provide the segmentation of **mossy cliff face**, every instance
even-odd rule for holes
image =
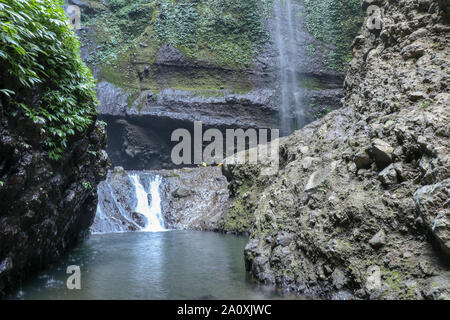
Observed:
[[[306,0],[304,1],[306,26],[308,30],[314,37],[318,41],[307,44],[307,53],[312,57],[317,55],[322,59],[324,69],[333,70],[339,72],[344,71],[352,58],[351,44],[354,37],[360,29],[363,19],[365,13],[361,9],[361,0],[344,0],[340,1],[328,0]]]
[[[246,126],[279,127],[276,85],[276,49],[270,35],[273,30],[273,0],[226,1],[200,0],[173,1],[169,0],[138,1],[116,0],[88,0],[76,1],[82,11],[82,29],[79,33],[83,44],[83,56],[100,82],[106,81],[125,91],[127,101],[126,106],[144,110],[158,106],[159,93],[168,89],[180,90],[184,92],[193,92],[199,98],[222,97],[223,102],[217,103],[218,107],[226,109],[236,107],[232,114],[236,120],[246,116],[247,109],[244,105],[226,101],[227,95],[238,96],[245,94],[251,96],[247,99],[253,109],[262,109],[265,114],[257,117],[253,122],[242,121]],[[307,34],[306,41],[302,46],[309,49],[302,62],[307,68],[301,86],[310,91],[307,102],[312,105],[310,119],[314,119],[340,106],[339,88],[342,80],[342,72],[351,53],[350,42],[360,25],[361,9],[355,0],[338,1],[334,0],[321,0],[316,2],[298,1],[304,16],[304,24],[297,27]],[[205,110],[196,108],[197,104],[188,104],[193,116],[188,117],[183,110],[175,110],[179,117],[189,120]],[[211,124],[219,122],[223,115],[212,114]],[[321,16],[322,11],[333,16],[328,19]],[[174,114],[166,113],[152,115],[170,117]]]
[[[66,24],[66,17],[62,9],[62,2],[7,0],[0,3],[0,26],[3,30],[0,36],[0,239],[0,296],[24,279],[61,256],[86,236],[95,216],[97,200],[96,186],[106,174],[109,160],[105,151],[106,145],[105,127],[96,119],[96,101],[92,76],[80,58],[76,36]]]
[[[279,102],[280,90],[277,67],[278,61],[278,50],[273,39],[274,23],[273,0],[230,1],[224,0],[189,0],[179,1],[163,0],[141,1],[113,0],[67,1],[81,7],[81,28],[78,32],[82,45],[82,56],[98,80],[99,112],[109,124],[119,118],[125,118],[131,126],[125,125],[125,131],[135,130],[137,125],[140,132],[146,132],[158,122],[166,124],[164,128],[158,128],[158,132],[170,137],[169,129],[182,127],[187,128],[195,121],[202,121],[205,126],[218,128],[231,127],[280,128]],[[309,122],[341,106],[344,59],[351,52],[349,39],[354,37],[354,28],[342,28],[341,21],[349,21],[348,17],[357,17],[350,23],[353,27],[362,10],[349,0],[342,20],[332,19],[329,25],[314,14],[316,7],[305,1],[291,0],[302,8],[303,22],[296,26],[305,37],[306,41],[298,50],[306,54],[298,61],[306,67],[298,84],[305,93],[304,105],[308,111],[304,122]],[[148,146],[159,144],[154,134],[146,134],[145,139],[123,139],[108,150],[113,156],[113,164],[130,169],[159,169],[168,162],[162,149],[152,149]],[[339,48],[328,40],[331,35],[339,34],[347,40],[338,42]],[[320,0],[322,11],[342,1]],[[327,57],[338,51],[334,67],[328,63]],[[142,150],[139,155],[130,156],[126,149]],[[154,154],[164,154],[164,159],[156,159]],[[132,140],[146,141],[141,144],[133,144]],[[108,126],[109,134],[114,135],[111,129],[115,124]],[[141,165],[129,166],[130,161]],[[314,52],[305,48],[317,48]]]
[[[237,211],[249,227],[250,237],[245,253],[248,270],[260,281],[279,285],[297,292],[305,292],[336,299],[356,298],[367,299],[450,299],[450,217],[448,205],[449,179],[449,109],[449,20],[441,1],[403,1],[364,1],[363,8],[375,3],[380,9],[381,29],[369,29],[366,23],[353,43],[354,57],[350,64],[345,82],[344,108],[334,112],[281,140],[281,168],[275,176],[260,175],[261,167],[225,166],[223,171],[230,181],[230,194],[239,205],[229,214],[234,222]]]
[[[98,70],[98,78],[132,91],[151,90],[155,93],[167,88],[184,90],[207,91],[203,94],[215,94],[226,89],[239,93],[250,91],[252,87],[251,76],[245,71],[252,67],[254,56],[261,50],[261,46],[268,36],[263,24],[258,6],[258,1],[213,1],[201,0],[176,2],[167,0],[141,1],[116,0],[118,1],[87,1],[82,7],[82,23],[85,28],[81,33],[87,51],[86,60],[93,68]]]

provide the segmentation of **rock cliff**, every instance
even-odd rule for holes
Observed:
[[[354,58],[350,63],[344,86],[344,108],[334,112],[281,140],[280,156],[282,165],[278,173],[272,176],[261,175],[261,166],[224,166],[224,172],[231,182],[229,189],[236,208],[232,215],[250,222],[250,239],[245,252],[247,268],[260,281],[278,285],[293,291],[310,293],[329,298],[394,299],[450,299],[450,272],[449,253],[450,243],[449,174],[449,139],[450,29],[446,2],[428,0],[372,1],[364,0],[363,9],[373,4],[378,8],[365,22],[353,45]],[[380,22],[380,28],[374,28],[376,22]]]
[[[101,119],[112,125],[107,127],[108,135],[114,135],[119,121],[119,129],[127,132],[109,145],[108,150],[113,164],[131,170],[171,168],[168,156],[170,133],[177,128],[189,128],[193,121],[202,121],[205,127],[280,128],[280,90],[278,69],[279,53],[273,33],[275,28],[272,0],[251,0],[230,2],[225,0],[174,1],[160,0],[127,2],[122,0],[106,1],[92,0],[78,1],[68,0],[81,8],[81,28],[78,33],[82,44],[82,56],[98,80]],[[304,17],[296,27],[300,39],[295,47],[299,81],[298,85],[304,92],[303,103],[307,110],[305,122],[310,122],[341,106],[344,63],[348,58],[350,43],[360,25],[361,12],[358,0],[330,1],[298,1],[295,15]]]
[[[0,3],[2,32],[0,36],[0,241],[0,297],[23,280],[63,255],[76,244],[87,236],[95,215],[97,200],[97,185],[106,175],[109,162],[106,152],[106,139],[104,125],[98,121],[95,112],[96,102],[92,75],[82,62],[78,50],[76,36],[66,23],[66,16],[57,2],[45,1],[29,3],[24,1],[18,2],[12,0]]]

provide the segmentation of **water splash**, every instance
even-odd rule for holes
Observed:
[[[139,175],[134,174],[129,176],[136,191],[137,205],[135,211],[141,214],[146,217],[147,221],[146,226],[141,230],[144,231],[153,232],[166,231],[161,211],[161,198],[159,192],[161,181],[161,176],[154,176],[150,182],[149,192],[146,191],[143,185],[141,184]],[[150,192],[151,198],[151,203],[149,206],[148,195]]]
[[[278,49],[278,58],[281,98],[281,106],[280,110],[281,120],[281,131],[283,135],[291,134],[293,130],[299,129],[305,125],[305,114],[302,99],[303,91],[299,85],[298,73],[302,70],[298,70],[301,64],[299,60],[302,56],[303,52],[299,50],[304,42],[299,31],[301,20],[300,8],[294,4],[292,0],[276,0],[274,4],[274,38],[276,46]]]

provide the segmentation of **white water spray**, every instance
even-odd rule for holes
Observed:
[[[136,191],[137,205],[135,211],[145,216],[147,220],[146,226],[141,231],[155,232],[166,231],[161,211],[161,198],[159,192],[161,181],[161,176],[154,176],[150,182],[150,189],[148,193],[142,184],[141,184],[139,175],[135,174],[130,176],[131,181]],[[148,196],[149,192],[151,196],[151,203],[149,206]]]

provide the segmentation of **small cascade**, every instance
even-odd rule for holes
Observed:
[[[302,22],[300,16],[300,8],[291,0],[275,0],[274,7],[274,20],[273,35],[278,52],[279,79],[280,83],[280,95],[281,133],[284,135],[290,134],[291,132],[304,126],[305,122],[304,107],[302,103],[303,92],[299,85],[298,74],[302,71],[298,68],[303,57],[303,50],[299,50],[303,44],[302,36],[298,30]]]
[[[136,191],[137,205],[135,211],[140,214],[146,217],[147,220],[145,226],[141,231],[156,232],[161,231],[165,231],[164,223],[161,211],[161,198],[159,192],[161,181],[161,176],[154,176],[150,182],[149,186],[150,192],[146,191],[144,187],[140,181],[140,175],[134,174],[129,176]],[[150,193],[151,199],[149,206],[148,194]]]
[[[160,186],[162,182],[162,177],[151,173],[141,172],[130,172],[121,171],[117,172],[110,172],[107,179],[98,185],[98,203],[96,216],[93,224],[91,227],[91,233],[111,233],[140,231],[157,232],[166,230],[161,208],[161,203]]]

